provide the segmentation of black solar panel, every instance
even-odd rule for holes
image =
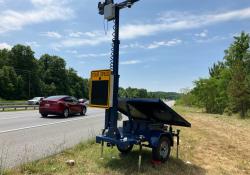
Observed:
[[[134,119],[151,121],[154,122],[160,122],[166,124],[178,126],[191,127],[191,124],[171,108],[164,103],[164,102],[159,99],[148,99],[136,98],[132,98],[130,99],[119,99],[118,110],[125,115],[130,116]]]

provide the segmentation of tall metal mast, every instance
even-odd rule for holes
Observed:
[[[118,139],[119,135],[118,128],[117,130],[118,109],[118,101],[119,79],[119,46],[120,42],[119,37],[119,14],[120,10],[127,7],[130,8],[136,2],[140,0],[127,0],[123,2],[116,4],[115,5],[113,0],[105,0],[105,2],[99,2],[98,4],[99,14],[104,16],[106,20],[110,21],[114,20],[115,25],[114,26],[114,31],[113,36],[114,38],[112,39],[113,45],[111,62],[111,66],[110,68],[113,72],[114,79],[113,90],[113,103],[111,108],[107,109],[106,108],[105,117],[105,126],[104,133],[106,129],[107,131],[106,135],[110,137]]]

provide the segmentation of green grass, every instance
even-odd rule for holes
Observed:
[[[126,156],[120,154],[115,147],[113,148],[104,147],[104,159],[100,159],[100,145],[95,143],[94,140],[79,144],[73,148],[66,150],[59,154],[26,164],[20,166],[12,169],[5,172],[4,175],[21,175],[25,174],[52,175],[74,175],[83,174],[124,175],[141,174],[149,175],[153,174],[160,175],[202,175],[206,174],[213,175],[222,174],[229,175],[240,174],[245,175],[250,174],[250,139],[249,135],[250,131],[250,120],[241,120],[234,116],[230,117],[226,116],[207,114],[203,113],[200,109],[179,107],[177,105],[176,110],[192,123],[192,128],[182,128],[180,146],[180,159],[176,159],[175,146],[172,150],[171,156],[169,161],[163,164],[156,166],[151,165],[151,150],[144,147],[142,157],[142,169],[138,173],[138,147],[134,147],[133,151]],[[66,165],[65,161],[72,159],[76,161],[76,165],[72,167]]]
[[[0,103],[8,103],[21,102],[26,103],[28,101],[26,100],[8,100],[0,99]]]

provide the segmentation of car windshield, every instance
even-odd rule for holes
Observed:
[[[35,97],[31,100],[39,100],[39,97]]]
[[[44,100],[57,100],[65,97],[67,96],[51,96],[49,97],[48,97]]]

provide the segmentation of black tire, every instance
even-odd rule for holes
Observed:
[[[62,114],[64,118],[70,117],[69,116],[69,109],[67,107],[63,112],[63,114]]]
[[[131,152],[132,148],[133,150],[133,145],[129,145],[125,148],[119,147],[117,144],[117,149],[123,154],[129,154],[127,153]]]
[[[87,111],[87,108],[85,107],[83,107],[81,112],[80,113],[81,116],[85,116]]]
[[[170,155],[171,148],[171,144],[169,143],[171,143],[169,138],[165,136],[163,136],[162,138],[161,136],[159,143],[157,147],[153,148],[152,149],[152,154],[153,160],[164,162],[168,160]]]
[[[42,118],[46,118],[48,115],[49,114],[42,113],[41,116]]]

